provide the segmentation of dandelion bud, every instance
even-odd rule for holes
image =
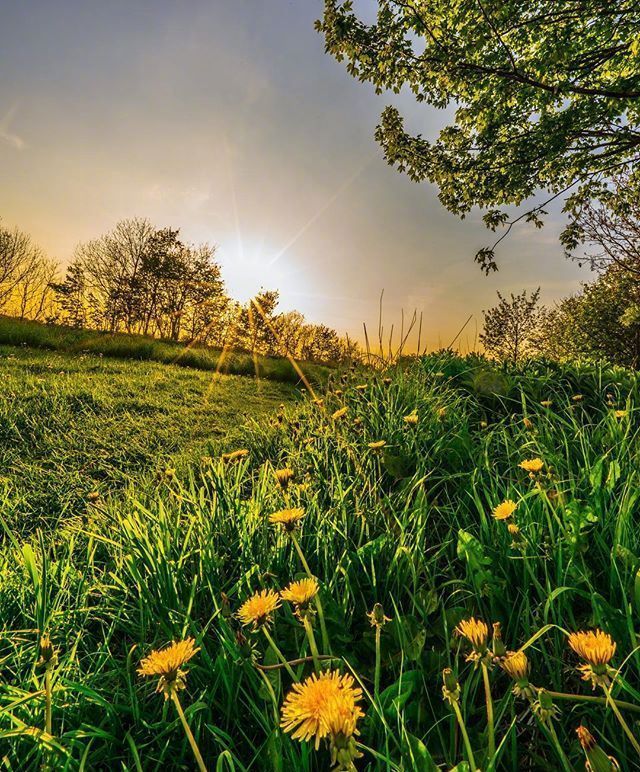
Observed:
[[[40,657],[36,665],[49,669],[56,666],[58,659],[57,652],[50,639],[48,633],[44,633],[41,637],[39,643]]]
[[[382,628],[387,622],[391,621],[390,617],[385,616],[383,608],[380,603],[375,603],[371,612],[367,614],[372,627]]]
[[[538,698],[532,705],[534,712],[541,721],[545,723],[552,719],[557,715],[558,711],[551,697],[547,691],[543,689],[538,689]]]
[[[442,674],[443,682],[443,698],[451,704],[458,702],[460,695],[460,686],[456,677],[451,668],[444,669]]]
[[[221,592],[221,614],[223,618],[227,619],[231,618],[232,614],[230,600],[226,593]]]
[[[506,648],[502,639],[501,628],[501,623],[496,621],[493,625],[493,630],[492,647],[494,656],[498,658],[504,657],[506,653]]]
[[[581,725],[576,730],[580,744],[587,758],[586,767],[591,772],[611,772],[621,769],[616,759],[607,755],[587,728]]]

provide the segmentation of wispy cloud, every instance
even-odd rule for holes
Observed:
[[[11,125],[15,116],[16,111],[16,107],[14,104],[8,111],[2,119],[0,119],[0,142],[2,142],[17,150],[21,150],[26,146],[24,140],[17,134],[11,131]]]

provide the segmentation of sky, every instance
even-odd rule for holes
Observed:
[[[398,105],[411,130],[433,138],[451,115],[414,102],[410,94],[376,95],[370,86],[353,80],[342,65],[324,53],[323,39],[313,28],[323,6],[316,0],[3,0],[0,29],[0,217],[5,226],[18,226],[63,264],[69,261],[77,244],[103,234],[123,218],[146,217],[159,226],[179,227],[185,241],[214,243],[229,292],[243,302],[262,287],[280,290],[280,310],[299,309],[311,322],[323,322],[361,341],[364,322],[376,338],[381,293],[386,334],[415,311],[423,316],[422,341],[432,347],[447,346],[470,316],[459,342],[463,349],[475,347],[483,310],[495,303],[497,289],[504,294],[540,287],[546,304],[574,291],[589,274],[564,258],[557,239],[563,221],[559,209],[552,210],[544,230],[523,226],[499,248],[500,271],[486,278],[472,260],[476,250],[492,241],[477,214],[462,221],[441,207],[435,186],[414,183],[386,164],[372,134],[386,104]],[[355,6],[370,16],[376,3],[362,0]]]

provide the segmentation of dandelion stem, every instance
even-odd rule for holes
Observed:
[[[477,770],[477,768],[466,727],[457,700],[453,700],[451,704],[457,719],[462,735],[468,761],[473,771]]]
[[[573,769],[566,756],[563,750],[552,722],[550,720],[546,722],[540,722],[541,726],[547,731],[552,741],[552,742],[566,772],[573,772]]]
[[[331,653],[322,604],[318,595],[316,595],[314,602],[317,610],[320,626],[323,648],[324,652]],[[297,539],[295,533],[291,532],[291,538],[305,572],[309,578],[315,578],[312,573]]]
[[[607,704],[608,700],[604,697],[556,692],[547,690],[548,695],[553,698],[561,700],[580,702],[588,702],[600,704]],[[635,712],[640,714],[640,706],[635,704],[611,698],[611,702],[614,702],[618,708]]]
[[[280,660],[290,676],[295,683],[299,680],[290,665],[273,639],[266,627],[265,625],[261,628],[268,642]]]
[[[611,695],[610,688],[603,685],[603,690],[607,698],[607,702],[611,707],[616,717],[635,750],[639,757],[640,755],[640,745],[623,717],[616,702]]]
[[[380,682],[381,660],[381,625],[376,625],[375,640],[375,664],[374,687],[374,698],[376,702],[379,698]]]
[[[207,772],[207,770],[195,739],[184,714],[176,689],[172,688],[170,691],[171,698],[175,706],[197,763],[198,769],[202,772]]]
[[[320,673],[320,665],[319,654],[312,626],[308,615],[305,615],[303,619],[303,623],[309,643],[315,669],[317,673]]]
[[[494,717],[493,704],[488,669],[487,665],[483,661],[482,666],[482,670],[485,694],[488,730],[489,755],[491,759],[495,756],[495,738]]]
[[[52,736],[52,678],[51,667],[47,666],[45,672],[45,729],[48,735]]]

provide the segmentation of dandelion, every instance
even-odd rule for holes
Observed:
[[[441,407],[437,409],[436,414],[439,419],[443,419],[446,415],[447,411],[445,407]]]
[[[314,398],[312,401],[314,402],[312,403],[318,407],[322,407],[324,404],[324,399],[320,398]]]
[[[271,524],[277,525],[281,525],[286,532],[289,533],[293,532],[300,524],[305,515],[304,509],[300,508],[290,508],[278,511],[269,515],[269,520]]]
[[[415,411],[403,417],[403,421],[406,425],[410,426],[414,426],[418,424],[419,419],[418,415],[416,411]]]
[[[471,769],[476,770],[477,768],[465,723],[460,709],[459,702],[461,692],[459,683],[451,668],[445,668],[442,673],[443,683],[442,691],[444,700],[449,703],[456,717],[462,736],[468,761]]]
[[[485,658],[488,652],[487,648],[488,636],[488,625],[483,621],[472,617],[466,620],[462,620],[455,629],[455,633],[464,638],[472,645],[472,651],[468,656],[466,661],[471,661],[478,662]]]
[[[247,449],[239,449],[234,451],[233,451],[222,454],[221,459],[225,462],[229,463],[230,462],[239,461],[247,457],[250,451]]]
[[[316,596],[319,590],[319,586],[316,578],[305,578],[298,581],[291,582],[280,594],[281,598],[293,604],[296,610],[297,615],[303,614],[309,611],[309,604]]]
[[[48,735],[52,735],[53,731],[52,726],[52,673],[58,662],[58,653],[51,641],[48,633],[44,633],[41,637],[39,643],[40,656],[37,662],[37,666],[45,668],[45,730]]]
[[[383,606],[379,603],[375,603],[372,610],[373,611],[366,613],[372,627],[383,627],[387,623],[391,621],[391,618],[387,617],[384,613]]]
[[[518,505],[512,500],[508,499],[495,507],[492,512],[493,516],[496,520],[506,520],[512,517]]]
[[[369,441],[368,446],[372,451],[377,452],[381,450],[386,446],[386,441],[384,440],[379,440],[377,441],[370,442]]]
[[[179,690],[184,689],[186,685],[186,673],[181,669],[200,649],[195,647],[193,637],[185,640],[173,643],[163,649],[153,651],[141,661],[138,673],[144,676],[160,676],[156,691],[164,693],[165,700],[170,697],[175,706],[197,763],[200,772],[206,772],[206,768],[194,737],[184,714],[178,695]]]
[[[97,502],[100,498],[100,493],[97,491],[92,491],[87,494],[87,499],[90,503],[94,503]]]
[[[506,653],[506,648],[502,639],[501,623],[496,621],[493,625],[492,648],[494,657],[498,659],[503,659]]]
[[[533,698],[534,692],[529,682],[530,663],[526,655],[523,651],[509,652],[500,664],[503,669],[514,681],[513,693],[517,696],[523,696],[529,698]]]
[[[269,625],[272,619],[273,614],[280,605],[280,598],[277,592],[266,589],[256,593],[250,598],[243,603],[237,613],[238,617],[244,626],[251,625],[254,631]]]
[[[544,400],[540,402],[541,406],[546,407],[544,408],[549,408],[553,405],[553,401],[551,400]]]
[[[338,764],[341,770],[353,769],[353,761],[358,755],[354,737],[359,734],[356,723],[365,715],[358,704],[362,696],[362,690],[354,686],[354,678],[349,674],[342,675],[335,670],[318,674],[313,674],[302,683],[295,683],[285,700],[281,710],[281,728],[295,739],[304,742],[313,740],[315,749],[319,749],[321,741],[325,739],[329,740],[332,762]]]
[[[171,691],[185,688],[185,674],[182,668],[200,649],[195,647],[193,637],[182,641],[172,643],[163,649],[153,651],[141,661],[138,673],[143,676],[160,676],[156,692],[164,691],[165,699],[170,696]]]
[[[371,626],[375,628],[375,661],[374,684],[374,696],[377,701],[380,688],[381,664],[381,634],[383,626],[392,620],[385,615],[383,607],[380,603],[375,603],[371,612],[367,613]]]
[[[522,461],[519,465],[520,468],[530,473],[530,475],[534,475],[540,473],[544,467],[544,461],[541,459],[536,457],[536,458],[529,459]]]
[[[583,680],[592,682],[593,687],[599,685],[607,687],[610,683],[610,672],[609,663],[616,652],[616,644],[609,634],[598,629],[594,631],[583,631],[571,633],[568,639],[569,646],[581,659],[585,660],[585,664],[579,665],[578,669],[582,674]]]
[[[627,410],[619,409],[620,410],[615,410],[614,413],[615,418],[619,419],[624,418],[627,414]]]
[[[346,415],[348,411],[348,408],[349,407],[345,406],[335,411],[331,416],[333,420],[338,420],[342,418]]]
[[[361,417],[357,417],[353,419],[353,424],[355,427],[359,427],[362,425],[363,421]]]
[[[488,422],[485,420],[481,420],[479,426],[480,424],[480,428],[485,429],[488,427]]]
[[[384,385],[388,386],[391,385],[392,381],[392,378],[390,377],[384,377],[383,380]]]
[[[281,469],[275,470],[274,474],[277,481],[281,488],[286,490],[289,484],[294,478],[294,471],[290,468],[286,467]]]
[[[360,384],[355,386],[355,390],[360,391],[358,392],[363,392],[367,390],[368,386],[367,384]]]
[[[523,424],[526,430],[531,431],[534,427],[534,423],[528,417],[524,417],[523,420]]]
[[[573,402],[579,402],[583,401],[584,397],[582,394],[576,394],[571,397],[571,398]]]

